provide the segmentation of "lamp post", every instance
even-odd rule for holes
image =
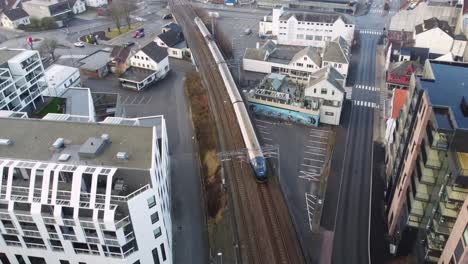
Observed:
[[[223,264],[223,254],[220,252],[217,253],[217,254],[220,258],[220,264]]]

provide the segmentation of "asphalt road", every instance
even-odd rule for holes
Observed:
[[[332,263],[370,263],[371,255],[369,242],[370,238],[370,208],[379,210],[374,203],[380,204],[380,201],[372,201],[371,192],[375,187],[372,182],[373,156],[374,143],[373,138],[374,112],[378,110],[380,99],[378,90],[373,89],[376,83],[376,47],[382,39],[382,31],[384,26],[389,24],[390,15],[377,11],[383,7],[383,1],[379,0],[373,2],[368,14],[357,19],[357,27],[360,31],[359,37],[360,45],[358,50],[354,54],[351,69],[355,69],[352,77],[354,85],[352,91],[350,116],[345,128],[347,137],[341,171],[340,187],[334,231]],[[384,240],[382,230],[373,232],[380,232],[380,243]],[[392,11],[399,4],[391,1]]]

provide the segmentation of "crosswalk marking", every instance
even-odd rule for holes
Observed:
[[[374,14],[383,14],[385,13],[394,14],[397,12],[395,11],[386,11],[381,8],[373,8],[369,10],[369,13]]]
[[[360,31],[359,29],[360,34],[366,34],[377,35],[381,35],[383,34],[383,30],[366,29],[361,29]]]
[[[380,91],[380,88],[372,86],[362,85],[355,85],[355,88],[360,89],[372,91]]]
[[[379,108],[379,105],[373,102],[358,100],[353,100],[353,105],[358,106],[366,107],[371,108]]]

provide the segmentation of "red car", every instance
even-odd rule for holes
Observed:
[[[135,31],[133,35],[132,34],[132,38],[139,38],[144,37],[144,29],[140,29],[136,31]]]

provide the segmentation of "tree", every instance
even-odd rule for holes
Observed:
[[[47,30],[50,29],[54,29],[58,28],[58,26],[54,18],[50,17],[43,17],[41,21],[41,26],[42,28]]]
[[[40,47],[40,51],[41,51],[44,53],[50,54],[53,60],[55,60],[55,56],[54,53],[56,49],[58,46],[58,42],[56,39],[52,38],[50,39],[44,39]]]
[[[117,5],[117,6],[121,13],[121,18],[122,16],[125,20],[127,24],[128,29],[130,30],[131,28],[131,12],[135,10],[136,8],[134,1],[122,0],[114,0],[112,3],[112,5]]]
[[[118,4],[117,5],[115,0],[114,2],[111,3],[109,7],[109,11],[110,15],[116,26],[120,34],[121,32],[121,24],[122,12]]]

